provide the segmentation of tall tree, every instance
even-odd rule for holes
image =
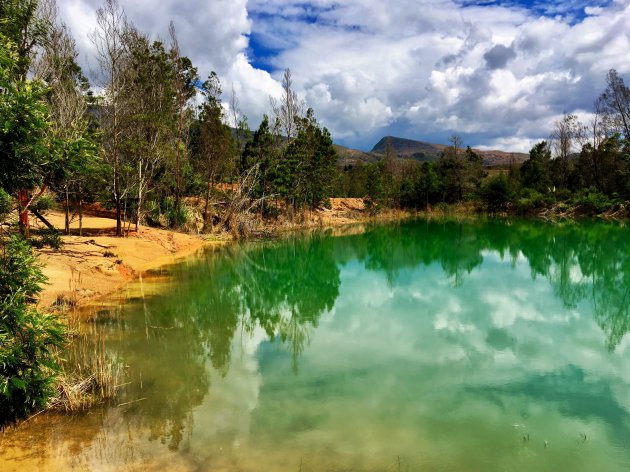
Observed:
[[[272,97],[270,99],[271,106],[276,120],[286,139],[290,141],[294,138],[297,132],[297,120],[302,117],[304,110],[304,103],[300,101],[296,92],[293,88],[293,81],[291,72],[288,67],[284,72],[282,83],[282,93],[279,100]]]
[[[272,186],[277,165],[277,151],[272,133],[269,126],[269,119],[267,115],[264,115],[258,130],[255,131],[252,140],[248,141],[243,152],[242,165],[243,171],[257,165],[260,177],[256,190],[254,188],[254,195],[258,198],[262,198],[262,210],[264,215],[265,209],[265,198],[272,194],[276,190]]]
[[[52,9],[51,27],[48,37],[43,46],[43,51],[34,64],[34,73],[48,85],[46,99],[51,118],[49,132],[53,159],[55,162],[54,171],[46,180],[63,198],[65,213],[65,231],[69,235],[70,227],[70,201],[75,201],[78,207],[80,233],[82,229],[82,213],[81,208],[85,184],[96,152],[96,147],[88,128],[89,123],[86,115],[88,83],[76,61],[78,54],[75,42],[70,35],[65,25],[56,21],[56,8]]]
[[[535,189],[542,193],[546,193],[550,191],[552,184],[550,170],[551,153],[547,141],[541,141],[532,148],[529,153],[529,159],[524,162],[520,168],[520,176],[522,184],[526,187]]]
[[[570,114],[565,114],[562,119],[558,120],[554,123],[554,128],[550,137],[550,141],[559,170],[560,171],[556,179],[556,183],[564,187],[566,187],[571,169],[571,163],[570,156],[578,151],[578,146],[583,142],[585,133],[585,128],[579,121],[576,115]]]
[[[135,223],[137,231],[144,214],[144,204],[148,194],[153,190],[157,172],[165,167],[174,154],[173,137],[177,132],[176,71],[171,62],[171,57],[160,41],[151,42],[147,36],[140,33],[134,28],[130,28],[125,37],[125,41],[130,54],[130,64],[126,71],[128,87],[125,92],[131,110],[124,143],[124,149],[128,154],[135,170],[134,186],[135,194]]]
[[[466,160],[461,150],[463,143],[461,137],[457,135],[453,135],[449,140],[452,144],[444,149],[438,161],[438,171],[444,183],[443,191],[444,189],[443,199],[446,201],[459,201],[463,200],[467,170]]]
[[[44,177],[50,172],[50,158],[47,136],[48,130],[48,112],[44,99],[46,89],[41,82],[29,80],[22,75],[19,56],[13,43],[0,32],[0,87],[3,91],[0,97],[0,187],[9,193],[18,196],[20,219],[20,229],[23,234],[28,234],[28,222],[27,213],[33,199],[28,197],[28,192],[44,185]]]
[[[630,139],[630,89],[625,84],[623,78],[620,77],[615,69],[610,69],[606,77],[607,88],[599,97],[596,104],[596,108],[602,113],[603,125],[608,132],[608,134],[616,132],[622,133],[627,141]]]
[[[204,97],[204,102],[201,106],[201,112],[199,118],[199,141],[197,161],[201,171],[205,176],[205,200],[203,216],[205,228],[209,222],[208,213],[210,197],[216,183],[221,176],[229,173],[234,166],[234,146],[230,127],[224,123],[224,112],[220,97],[222,92],[219,78],[213,71],[202,86],[202,93]]]
[[[192,63],[188,57],[182,56],[176,34],[174,23],[172,21],[169,26],[171,60],[174,68],[176,79],[176,96],[175,101],[177,112],[177,131],[175,143],[175,212],[179,214],[181,205],[182,189],[182,179],[184,164],[186,157],[187,144],[186,139],[191,121],[191,114],[187,108],[189,100],[195,95],[195,85],[198,81],[197,69],[193,67]]]
[[[96,49],[97,59],[102,77],[105,94],[103,106],[100,111],[100,127],[102,134],[102,157],[109,166],[111,173],[108,184],[111,190],[116,211],[116,236],[122,236],[122,223],[123,201],[128,191],[128,178],[129,169],[123,158],[121,147],[123,137],[125,116],[129,111],[124,102],[124,92],[127,85],[125,71],[128,61],[128,55],[125,47],[124,36],[129,25],[124,11],[117,0],[105,0],[104,5],[97,10],[97,27],[91,36],[92,41]]]

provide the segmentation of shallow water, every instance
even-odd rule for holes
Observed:
[[[0,436],[0,470],[137,470],[284,471],[630,471],[630,340],[630,231],[619,224],[603,222],[551,224],[524,221],[463,223],[418,221],[368,228],[365,234],[336,237],[323,233],[223,249],[166,269],[129,286],[113,304],[95,310],[83,329],[93,340],[104,339],[108,354],[126,366],[127,381],[115,403],[78,415],[43,414]]]

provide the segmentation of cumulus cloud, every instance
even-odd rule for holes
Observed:
[[[315,109],[316,115],[340,143],[369,149],[373,143],[367,141],[383,132],[411,138],[442,140],[454,132],[462,134],[468,144],[479,146],[509,145],[511,150],[527,151],[531,143],[548,136],[554,120],[567,111],[587,116],[597,95],[603,90],[606,71],[615,67],[622,76],[630,75],[629,47],[630,6],[626,0],[573,1],[560,3],[511,1],[401,0],[392,4],[374,0],[313,0],[309,2],[286,0],[192,0],[184,4],[170,0],[159,2],[121,0],[131,18],[141,29],[164,37],[170,18],[175,22],[183,52],[191,57],[203,76],[213,69],[219,73],[227,92],[233,83],[243,109],[255,126],[268,108],[268,95],[279,95],[283,68],[291,67],[297,92]],[[92,28],[97,0],[67,0],[60,9],[87,55],[91,49],[85,34]]]
[[[515,52],[510,48],[506,47],[502,45],[496,45],[486,52],[483,56],[489,69],[500,69],[505,67],[510,60],[516,57]]]

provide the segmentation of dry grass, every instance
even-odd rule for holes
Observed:
[[[111,356],[106,350],[104,338],[95,344],[90,342],[86,336],[81,336],[73,342],[74,351],[71,356],[77,360],[65,362],[62,373],[59,378],[58,387],[58,394],[49,407],[71,412],[85,410],[95,405],[114,399],[123,385],[126,376],[125,367],[119,360]]]

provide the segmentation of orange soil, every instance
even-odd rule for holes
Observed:
[[[209,242],[198,236],[141,226],[138,233],[131,231],[127,237],[115,237],[115,220],[96,216],[83,216],[84,236],[71,235],[62,237],[64,244],[60,251],[44,249],[38,251],[44,274],[48,277],[48,282],[41,294],[38,305],[42,309],[48,308],[60,297],[79,304],[111,293],[138,274],[150,269],[173,262],[180,258],[193,254],[210,244],[219,244],[219,241]],[[48,212],[46,217],[56,228],[63,228],[63,214],[56,212]],[[79,227],[76,221],[71,226],[73,233]]]

